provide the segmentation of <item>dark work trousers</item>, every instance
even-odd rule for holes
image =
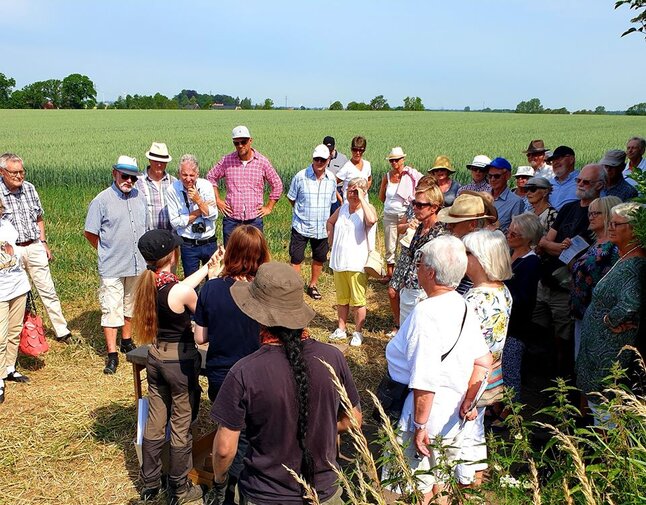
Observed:
[[[170,452],[169,485],[173,488],[181,488],[186,482],[188,473],[192,467],[192,443],[191,424],[194,417],[194,407],[198,406],[201,391],[198,378],[201,367],[201,357],[194,343],[173,343],[161,342],[150,347],[146,368],[147,372],[149,407],[148,418],[144,434],[142,449],[143,463],[141,469],[141,476],[145,488],[159,487],[162,468],[161,456],[166,434],[166,425],[170,419]]]
[[[263,230],[263,219],[259,217],[254,219],[244,220],[238,220],[230,218],[225,216],[223,219],[223,243],[226,248],[230,235],[238,226],[245,224],[251,225],[257,228],[262,232]]]
[[[197,245],[186,242],[183,242],[180,246],[182,265],[185,277],[187,277],[199,269],[201,265],[206,264],[217,249],[217,242],[213,241],[205,244]]]

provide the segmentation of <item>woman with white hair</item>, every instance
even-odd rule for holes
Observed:
[[[635,202],[626,202],[613,207],[608,225],[608,239],[619,248],[619,259],[607,273],[600,279],[593,291],[591,301],[585,313],[581,331],[581,344],[576,363],[577,385],[588,397],[588,405],[596,415],[598,399],[592,394],[603,391],[603,380],[609,373],[612,365],[617,359],[623,367],[629,367],[633,359],[632,352],[621,352],[625,345],[636,346],[643,354],[644,350],[644,313],[646,306],[644,302],[644,288],[646,284],[646,250],[635,234],[635,227],[637,212],[644,212],[643,206]],[[634,388],[637,377],[632,376],[630,386]],[[595,416],[595,424],[599,422],[599,417]],[[643,381],[636,389],[643,387]]]
[[[501,361],[512,307],[512,295],[503,282],[512,277],[511,260],[508,246],[502,231],[479,230],[463,236],[468,259],[466,274],[473,283],[473,287],[465,294],[465,298],[479,318],[482,333],[493,356],[494,364],[488,381],[491,388],[499,387],[502,383]],[[482,470],[487,469],[487,464],[482,462],[487,455],[484,432],[484,421],[485,407],[479,407],[476,422],[471,425],[465,435],[460,458],[468,463],[458,465],[457,474],[461,483],[479,485],[482,479]]]
[[[446,443],[450,465],[458,461],[460,419],[474,420],[477,412],[470,407],[486,371],[492,363],[492,358],[482,334],[477,316],[455,289],[463,277],[467,267],[467,261],[464,245],[456,237],[445,235],[434,239],[421,248],[417,277],[428,297],[415,306],[397,334],[386,346],[386,356],[391,380],[407,385],[411,391],[405,401],[398,425],[401,431],[399,441],[404,447],[405,458],[413,471],[417,471],[418,488],[424,493],[424,504],[429,503],[432,497],[442,491],[447,475],[437,468],[439,451],[428,446],[440,434]]]
[[[355,329],[350,342],[350,346],[360,346],[363,339],[362,328],[366,318],[366,300],[367,278],[364,268],[370,251],[375,245],[377,214],[375,208],[367,200],[368,183],[364,178],[356,177],[349,181],[347,188],[347,201],[329,217],[326,225],[329,243],[331,247],[330,258],[330,267],[334,272],[334,279],[337,303],[338,327],[329,337],[331,341],[345,340],[347,338],[346,327],[350,306],[355,308]]]

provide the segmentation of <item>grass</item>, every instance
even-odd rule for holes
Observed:
[[[8,384],[6,403],[0,407],[0,505],[43,504],[120,504],[137,502],[137,465],[134,449],[135,409],[130,368],[124,359],[115,377],[102,375],[105,349],[100,327],[97,294],[96,254],[81,233],[89,200],[110,183],[110,169],[119,154],[135,155],[145,165],[144,153],[153,141],[166,141],[174,159],[169,171],[176,174],[176,162],[185,151],[197,154],[205,170],[232,148],[228,133],[236,124],[247,124],[255,137],[254,146],[271,159],[285,182],[309,163],[312,148],[327,134],[335,135],[340,150],[348,154],[350,139],[360,133],[368,139],[366,158],[372,162],[375,179],[388,168],[385,157],[393,145],[402,145],[410,165],[423,169],[429,167],[437,154],[446,154],[461,168],[476,154],[504,155],[515,165],[526,163],[522,151],[532,138],[543,138],[550,147],[568,143],[577,151],[579,164],[599,159],[605,150],[624,146],[627,139],[646,130],[646,119],[638,117],[596,116],[525,116],[516,114],[275,111],[26,111],[0,110],[0,150],[19,153],[25,160],[28,180],[35,183],[43,201],[49,244],[55,257],[51,269],[72,332],[81,340],[71,347],[55,343],[42,361],[20,358],[20,365],[32,378],[30,385]],[[385,331],[391,330],[390,310],[384,286],[370,282],[364,346],[349,349],[346,356],[365,400],[371,404],[364,390],[375,389],[384,368]],[[274,259],[287,261],[291,208],[283,197],[266,221],[266,232]],[[324,339],[336,326],[332,277],[326,272],[318,284],[324,299],[310,302],[318,313],[311,327],[313,336]],[[199,428],[202,433],[213,427],[207,417],[209,403],[204,399]],[[457,177],[467,177],[462,168]],[[310,275],[306,265],[302,276]]]

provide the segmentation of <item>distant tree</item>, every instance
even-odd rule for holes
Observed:
[[[527,101],[521,101],[517,106],[515,112],[520,113],[543,113],[544,109],[539,99],[537,98],[533,98]]]
[[[627,30],[621,35],[622,37],[630,33],[637,32],[644,34],[646,37],[646,0],[617,0],[615,3],[615,9],[627,4],[631,10],[635,10],[639,13],[629,21],[632,23],[639,25],[636,27],[632,27]]]
[[[13,88],[17,84],[13,78],[7,77],[2,73],[0,73],[0,108],[7,108],[10,104],[10,100]]]
[[[270,110],[274,108],[274,103],[272,99],[268,98],[266,98],[263,104],[262,109],[265,110]]]
[[[43,90],[42,81],[38,81],[27,85],[22,88],[22,101],[25,108],[38,109],[42,108],[46,101],[46,98]]]
[[[55,107],[59,107],[63,106],[62,85],[62,81],[55,79],[51,79],[46,81],[42,81],[38,83],[40,87],[45,98],[50,100],[54,105]]]
[[[93,82],[87,76],[79,74],[71,74],[63,79],[61,87],[62,105],[67,108],[79,109],[82,108],[91,108],[95,106],[97,93]]]
[[[241,109],[246,109],[244,110],[252,109],[252,103],[250,98],[246,97],[240,101],[240,105]]]
[[[420,97],[414,96],[416,97],[408,97],[404,98],[404,110],[409,111],[424,111],[424,106]]]
[[[605,107],[603,106],[597,106],[594,111],[594,114],[602,115],[607,113]]]
[[[25,100],[25,95],[24,90],[16,90],[11,93],[7,108],[16,109],[22,109],[29,108]]]
[[[641,102],[643,103],[636,104],[630,107],[626,110],[626,115],[637,115],[641,116],[646,115],[646,102]]]
[[[343,106],[341,102],[337,100],[338,101],[333,102],[329,107],[329,110],[343,110]]]
[[[373,110],[390,110],[390,107],[383,95],[378,95],[372,99],[369,105],[370,109]]]
[[[363,102],[358,102],[352,101],[347,104],[346,110],[362,111],[371,109],[370,105],[367,104]]]
[[[470,106],[465,106],[463,110],[465,111],[463,112],[470,112],[471,110]]]

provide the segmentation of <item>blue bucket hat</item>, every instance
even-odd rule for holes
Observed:
[[[512,171],[512,167],[509,161],[504,158],[500,157],[498,157],[494,159],[488,164],[489,168],[493,168],[502,169],[506,170],[510,172]]]

